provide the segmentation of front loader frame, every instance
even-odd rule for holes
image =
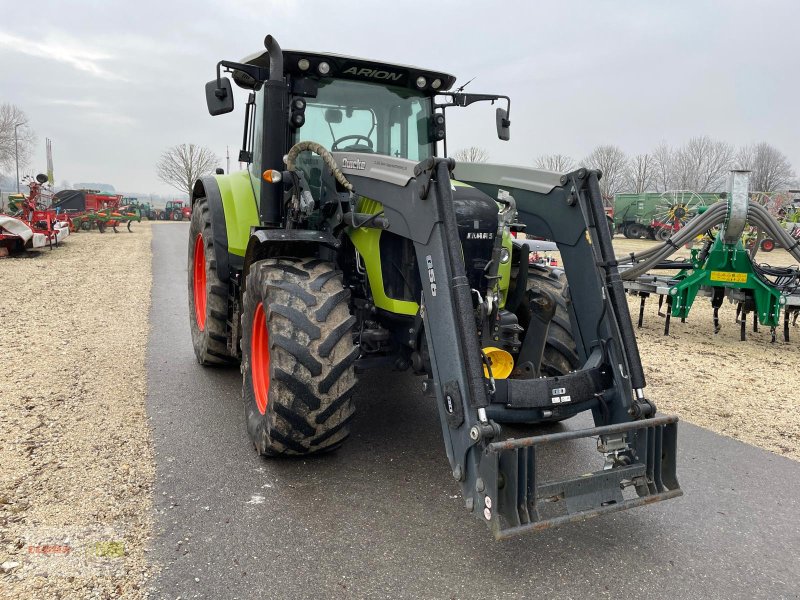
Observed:
[[[451,187],[452,159],[431,158],[420,163],[383,156],[361,154],[359,170],[342,169],[358,195],[381,200],[385,215],[384,229],[413,241],[423,290],[420,308],[430,354],[432,379],[446,450],[454,478],[460,483],[467,509],[487,522],[497,539],[681,495],[675,472],[677,425],[674,417],[655,417],[655,406],[644,397],[644,376],[600,198],[597,172],[583,169],[563,176],[531,169],[470,165],[455,170],[457,178],[496,195],[502,189],[515,196],[520,218],[533,233],[557,242],[570,283],[572,300],[571,321],[583,368],[561,377],[505,381],[505,395],[500,395],[494,382],[485,378],[475,327],[472,299],[461,255]],[[503,403],[557,409],[563,406],[592,408],[596,428],[503,442],[499,425],[488,419],[486,409],[499,398]],[[535,449],[544,443],[596,436],[608,467],[589,475],[563,481],[540,483],[536,475]],[[546,500],[562,503],[567,515],[545,517],[538,508]],[[339,165],[351,164],[348,153],[333,153]],[[622,490],[635,489],[638,498],[624,499]]]

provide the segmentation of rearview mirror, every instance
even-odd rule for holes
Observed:
[[[508,113],[506,109],[500,108],[496,108],[496,120],[497,134],[500,140],[507,141],[510,139],[510,121],[508,118]]]
[[[337,109],[332,109],[328,108],[325,112],[324,116],[327,123],[332,124],[338,124],[342,122],[343,115],[341,110]]]
[[[48,176],[44,174],[41,173],[36,175],[36,181],[41,184],[46,184],[49,180]]]
[[[206,100],[209,113],[213,116],[232,112],[234,108],[234,102],[231,84],[230,80],[226,77],[222,77],[208,82],[205,86]]]

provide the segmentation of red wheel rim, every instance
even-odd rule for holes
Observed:
[[[262,415],[266,412],[270,382],[269,366],[270,360],[268,334],[265,311],[261,302],[256,308],[253,320],[251,340],[251,370],[252,384],[255,396],[257,408]]]
[[[771,240],[764,240],[762,243],[762,249],[768,252],[773,250],[775,246],[774,242]]]
[[[200,331],[204,331],[206,318],[206,279],[205,260],[204,243],[202,238],[202,234],[198,234],[195,240],[193,263],[193,291],[196,322]]]

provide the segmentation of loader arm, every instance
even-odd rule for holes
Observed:
[[[386,219],[385,229],[413,240],[423,291],[420,307],[430,354],[432,381],[446,449],[453,476],[460,484],[467,509],[486,522],[498,539],[682,495],[675,474],[677,418],[655,416],[655,407],[643,397],[644,379],[624,297],[619,296],[618,273],[611,253],[609,231],[596,226],[603,211],[595,172],[582,170],[565,177],[549,174],[550,182],[535,181],[536,171],[515,174],[513,186],[488,183],[486,173],[466,181],[496,191],[500,187],[521,197],[520,216],[535,230],[559,244],[568,272],[575,276],[573,320],[584,366],[568,376],[525,380],[505,380],[501,387],[484,377],[470,291],[461,255],[452,198],[451,177],[452,159],[432,158],[420,163],[387,157],[362,155],[358,170],[341,167],[357,194],[382,201]],[[505,441],[500,427],[486,417],[486,409],[493,401],[535,407],[566,403],[592,407],[596,427],[579,431]],[[536,448],[546,443],[597,436],[606,468],[563,481],[541,483],[537,477]],[[542,502],[560,502],[565,514],[548,516],[539,511]],[[339,165],[348,165],[346,153],[334,153]],[[622,495],[635,489],[636,499]],[[547,211],[547,222],[538,212]]]

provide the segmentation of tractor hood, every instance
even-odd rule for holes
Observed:
[[[429,92],[431,95],[449,90],[457,79],[452,75],[412,66],[386,63],[367,59],[334,54],[292,50],[283,50],[284,74],[299,77],[310,77],[314,78],[331,77],[394,85]],[[270,63],[269,54],[266,50],[245,57],[241,62],[268,69]],[[251,90],[256,82],[248,75],[239,71],[234,71],[233,79],[240,87]]]

